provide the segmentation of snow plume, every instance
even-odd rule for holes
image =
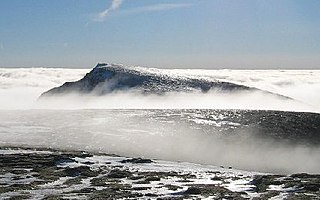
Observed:
[[[96,19],[94,20],[97,21],[104,21],[110,12],[119,9],[117,8],[121,8],[120,7],[123,2],[123,0],[112,0],[111,6],[106,9],[100,13],[98,15]]]

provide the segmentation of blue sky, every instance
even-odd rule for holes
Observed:
[[[164,68],[210,68],[214,69],[227,68],[236,69],[297,68],[304,69],[309,68],[320,69],[320,0],[183,0],[53,0],[0,0],[0,67],[33,67],[37,66],[52,67],[89,68],[94,66],[98,62],[108,62]]]

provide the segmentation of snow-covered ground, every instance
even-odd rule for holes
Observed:
[[[196,164],[185,162],[172,162],[160,160],[153,160],[142,158],[131,158],[98,153],[94,154],[85,152],[52,150],[48,149],[2,148],[0,152],[1,167],[0,180],[0,199],[19,198],[39,199],[48,198],[85,199],[108,198],[127,199],[146,198],[155,199],[159,198],[180,199],[192,199],[196,198],[207,199],[224,199],[228,198],[247,199],[264,198],[268,199],[303,198],[318,198],[320,193],[319,189],[320,179],[319,175],[295,174],[290,176],[266,174],[256,172],[239,170],[228,167]]]
[[[41,199],[47,197],[82,198],[87,198],[94,195],[112,195],[109,197],[120,197],[115,191],[131,191],[121,198],[135,197],[168,198],[185,198],[198,197],[212,199],[230,196],[249,199],[263,195],[257,191],[253,181],[255,177],[265,175],[257,172],[250,172],[228,168],[182,162],[173,162],[158,160],[141,159],[139,158],[133,159],[125,157],[115,156],[100,154],[94,155],[86,153],[76,152],[69,152],[46,150],[38,150],[10,148],[4,148],[0,150],[1,168],[0,181],[1,187],[0,198],[4,199],[14,197],[24,197],[35,199]],[[270,185],[266,192],[271,191],[277,191],[278,196],[287,194],[295,191],[295,189],[278,186]],[[101,192],[111,188],[109,194]],[[9,159],[14,157],[16,160]],[[44,165],[46,168],[41,169]]]
[[[102,97],[92,96],[85,97],[71,96],[60,101],[43,103],[37,100],[42,93],[67,81],[75,81],[81,79],[90,69],[49,69],[45,68],[13,69],[0,69],[0,146],[31,147],[51,148],[72,151],[71,155],[64,155],[51,150],[1,149],[0,198],[23,195],[27,198],[42,198],[46,196],[77,198],[98,197],[102,195],[114,195],[118,198],[125,198],[118,191],[129,197],[134,190],[134,197],[147,196],[151,198],[162,197],[190,198],[199,195],[203,198],[265,198],[282,199],[287,197],[312,198],[319,196],[319,180],[316,175],[279,176],[262,174],[254,171],[280,173],[319,173],[320,156],[319,137],[320,79],[320,70],[267,70],[263,71],[251,70],[168,70],[134,67],[137,70],[169,76],[224,81],[260,89],[297,99],[298,103],[277,100],[257,94],[241,93],[228,94],[211,91],[205,94],[195,93],[172,93],[164,95],[142,95],[124,92],[114,93]],[[128,158],[95,153],[90,156],[81,156],[76,150],[84,151],[110,153],[131,157],[144,157],[154,159],[151,163],[120,162]],[[108,175],[114,173],[121,176],[112,181]],[[35,158],[31,163],[25,158]],[[57,163],[55,159],[66,159]],[[249,170],[247,171],[235,170],[234,168]],[[307,111],[310,113],[301,113],[296,111]],[[281,112],[276,110],[289,111],[295,112]]]

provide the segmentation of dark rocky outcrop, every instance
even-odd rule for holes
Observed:
[[[137,158],[133,158],[131,159],[126,159],[121,161],[121,163],[136,163],[134,164],[141,163],[150,163],[154,162],[150,159]]]

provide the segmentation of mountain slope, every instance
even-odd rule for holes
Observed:
[[[207,92],[211,89],[222,91],[261,91],[257,89],[232,83],[219,81],[213,81],[200,78],[174,75],[152,71],[143,68],[127,67],[119,65],[109,64],[99,64],[80,80],[73,82],[65,82],[62,86],[51,89],[40,96],[46,96],[57,95],[75,92],[76,93],[86,94],[91,93],[98,95],[103,95],[115,91],[122,91],[127,90],[138,91],[144,93],[162,94],[168,92],[190,92],[194,91]],[[282,97],[281,95],[276,95]]]

